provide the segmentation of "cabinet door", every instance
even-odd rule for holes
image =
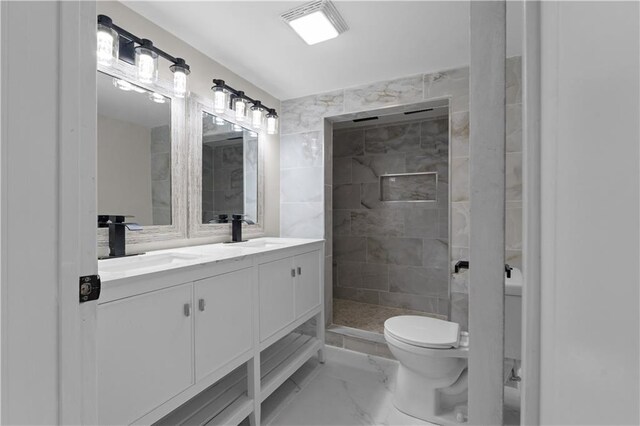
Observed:
[[[192,385],[192,313],[186,311],[185,304],[191,304],[192,294],[192,284],[186,284],[100,305],[98,309],[97,333],[98,418],[100,424],[129,424]]]
[[[294,257],[294,264],[297,274],[295,288],[295,316],[298,318],[313,309],[320,305],[322,288],[321,284],[320,251],[311,252],[300,255]]]
[[[265,340],[290,323],[294,320],[294,279],[292,275],[293,266],[291,257],[280,260],[259,265],[259,285],[260,339],[261,342]]]
[[[252,326],[252,286],[253,274],[252,269],[245,269],[206,279],[196,282],[194,286],[195,296],[195,343],[196,381],[208,375],[251,348],[253,339]]]

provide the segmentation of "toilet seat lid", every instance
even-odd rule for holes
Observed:
[[[386,320],[384,326],[386,331],[395,338],[405,343],[416,346],[428,348],[440,348],[445,349],[458,347],[460,338],[460,329],[458,323],[446,321],[428,317],[408,315],[393,317]]]

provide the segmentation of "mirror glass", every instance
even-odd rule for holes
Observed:
[[[225,223],[230,222],[232,214],[244,214],[247,219],[257,223],[258,173],[258,138],[257,134],[209,113],[203,112],[202,121],[202,220],[203,224],[214,223]]]
[[[147,90],[98,71],[97,77],[98,181],[98,213],[102,214],[134,216],[127,220],[143,225],[172,225],[171,203],[171,99],[161,94]]]

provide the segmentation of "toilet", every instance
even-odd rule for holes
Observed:
[[[467,384],[468,333],[461,331],[458,323],[428,317],[407,315],[389,318],[384,325],[384,336],[390,350],[400,364],[394,398],[395,407],[408,415],[427,421],[440,424],[452,424],[466,422]],[[505,278],[505,382],[518,371],[520,360],[522,273],[514,267],[509,278]]]

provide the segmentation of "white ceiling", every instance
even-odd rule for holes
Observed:
[[[383,80],[455,67],[469,63],[469,3],[464,1],[333,1],[349,26],[349,30],[334,39],[311,46],[306,45],[280,18],[280,14],[305,2],[295,1],[140,1],[124,0],[126,5],[249,81],[282,100]],[[521,1],[508,2],[508,56],[519,54],[521,43]]]

